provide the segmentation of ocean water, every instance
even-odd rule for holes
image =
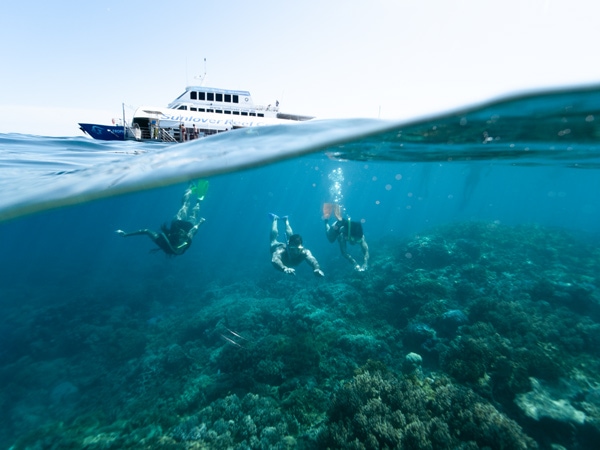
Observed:
[[[519,95],[446,114],[399,123],[367,119],[318,121],[288,126],[238,130],[183,144],[106,143],[81,137],[54,138],[11,134],[0,135],[0,431],[1,448],[487,448],[593,448],[600,437],[600,119],[600,86]],[[209,188],[199,206],[205,220],[185,254],[169,258],[146,236],[120,237],[115,230],[158,229],[178,212],[190,180],[209,180]],[[358,272],[325,237],[322,204],[338,203],[346,216],[362,223],[370,255],[367,271]],[[297,265],[295,275],[282,274],[271,265],[269,213],[287,217],[326,275],[316,278],[308,264]],[[349,252],[362,264],[360,247],[349,245]]]

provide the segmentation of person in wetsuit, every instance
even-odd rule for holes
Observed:
[[[173,256],[181,255],[187,251],[192,244],[192,240],[197,232],[199,227],[206,219],[199,217],[200,202],[204,199],[204,194],[208,185],[207,182],[204,182],[202,196],[198,192],[198,184],[190,183],[182,199],[182,205],[175,217],[171,222],[170,226],[163,224],[159,232],[147,229],[142,229],[128,233],[122,230],[116,230],[116,233],[123,237],[127,237],[139,235],[147,235],[159,248],[151,250],[154,252],[162,249],[166,255]]]
[[[293,267],[298,265],[305,261],[312,267],[314,275],[322,278],[324,274],[320,268],[319,263],[309,250],[303,247],[303,242],[302,237],[298,234],[294,234],[287,217],[280,218],[272,213],[272,225],[270,235],[270,251],[272,256],[271,262],[276,269],[287,274],[295,275],[295,270]],[[278,231],[278,221],[283,219],[285,226],[287,244],[277,241]]]
[[[367,270],[369,257],[369,249],[363,232],[363,228],[360,222],[353,221],[349,218],[339,218],[330,226],[328,216],[324,218],[326,236],[330,243],[338,241],[341,253],[353,266],[356,271],[362,272]],[[363,262],[361,266],[357,262],[348,251],[347,246],[348,242],[352,245],[359,244],[361,248],[363,256]]]

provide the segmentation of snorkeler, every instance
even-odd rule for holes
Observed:
[[[325,226],[326,236],[331,244],[337,239],[342,254],[353,266],[356,271],[362,272],[368,270],[369,250],[364,234],[362,224],[359,222],[353,221],[349,218],[342,218],[341,208],[339,204],[325,203],[323,206],[323,218]],[[353,245],[360,244],[363,256],[363,264],[360,266],[348,251],[347,247],[347,243]],[[337,220],[332,225],[328,225],[332,212]]]
[[[314,275],[320,277],[324,276],[323,272],[320,268],[318,262],[309,250],[303,247],[303,242],[302,237],[298,234],[294,234],[288,220],[287,216],[280,218],[277,215],[271,214],[272,222],[270,237],[270,250],[272,254],[272,263],[275,268],[287,274],[295,275],[295,270],[292,266],[297,266],[304,260],[312,267]],[[278,220],[284,220],[287,240],[287,244],[282,243],[277,241],[278,231]]]
[[[176,216],[171,222],[170,227],[165,224],[161,225],[161,231],[157,232],[147,229],[141,229],[133,232],[127,233],[122,230],[116,230],[116,233],[124,237],[139,235],[147,235],[159,248],[151,250],[154,252],[160,249],[170,256],[182,255],[191,246],[193,238],[197,232],[199,227],[206,219],[199,217],[200,203],[203,199],[208,189],[208,181],[204,180],[190,183],[184,194],[182,201],[182,205]]]

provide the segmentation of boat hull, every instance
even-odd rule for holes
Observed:
[[[83,123],[79,123],[80,129],[91,137],[95,139],[109,141],[121,141],[125,140],[125,129],[123,126],[113,125],[106,125]]]

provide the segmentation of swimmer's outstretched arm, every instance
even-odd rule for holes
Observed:
[[[363,237],[361,241],[361,247],[363,254],[363,263],[362,268],[361,266],[362,271],[367,270],[369,258],[370,258],[368,245],[364,236]]]
[[[347,245],[346,240],[342,237],[340,237],[339,242],[340,251],[344,257],[345,258],[352,264],[356,271],[360,268],[355,259],[351,256],[347,249]]]
[[[313,272],[315,276],[323,277],[324,275],[323,271],[320,268],[319,264],[317,260],[308,249],[304,249],[303,252],[305,259],[309,265],[313,268]]]
[[[158,238],[159,234],[151,230],[147,229],[141,229],[136,231],[128,233],[122,230],[116,230],[116,233],[123,237],[126,237],[138,235],[148,235],[151,239],[155,240]]]

